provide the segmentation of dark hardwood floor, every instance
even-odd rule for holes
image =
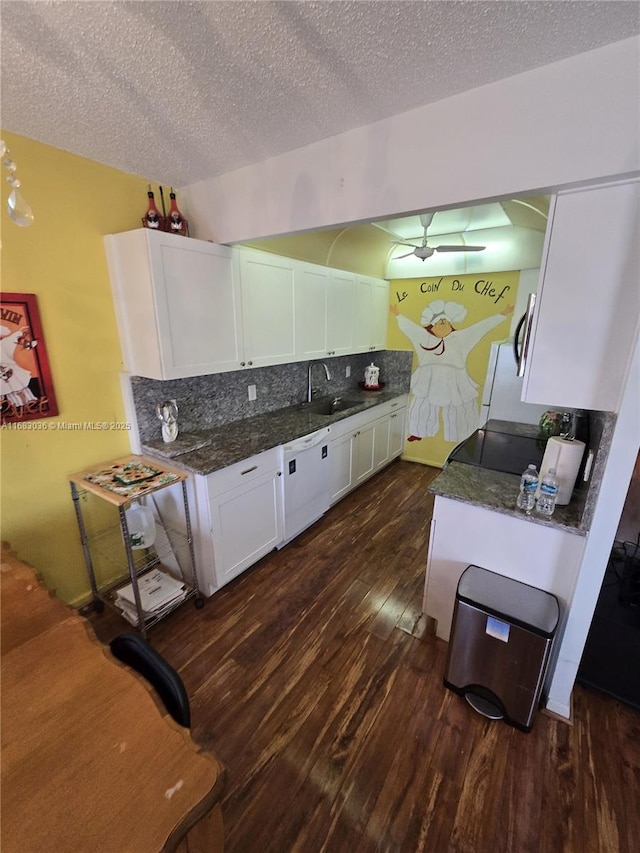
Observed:
[[[150,630],[150,640],[180,673],[192,701],[192,737],[226,763],[229,778],[223,803],[227,853],[351,853],[355,851],[543,853],[638,850],[640,845],[640,713],[604,695],[575,687],[573,725],[538,712],[529,735],[482,717],[442,685],[447,645],[429,634],[421,608],[432,499],[425,490],[437,470],[397,461],[336,506],[323,519],[279,552],[274,552],[211,598],[199,612],[187,604]],[[126,625],[105,614],[91,617],[97,634],[105,641]],[[475,532],[460,530],[461,538]]]

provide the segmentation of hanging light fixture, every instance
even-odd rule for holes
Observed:
[[[17,175],[17,166],[15,162],[12,158],[5,142],[0,139],[0,156],[3,166],[7,173],[6,181],[12,189],[7,200],[7,210],[10,217],[16,224],[22,227],[26,227],[32,224],[34,220],[34,216],[30,207],[19,190],[21,182]]]

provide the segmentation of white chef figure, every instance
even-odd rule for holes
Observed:
[[[440,429],[439,416],[442,410],[445,441],[460,442],[476,429],[478,417],[478,385],[468,374],[466,364],[470,352],[483,337],[513,312],[513,306],[507,306],[502,312],[484,319],[467,328],[457,329],[453,325],[463,321],[467,313],[465,305],[439,299],[430,303],[423,311],[420,325],[400,315],[398,305],[391,305],[391,311],[396,317],[400,331],[412,342],[419,362],[412,375],[411,383],[412,399],[409,412],[409,442],[435,436]]]

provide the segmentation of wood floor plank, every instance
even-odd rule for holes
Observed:
[[[371,479],[283,549],[270,554],[207,600],[201,612],[187,604],[150,630],[151,642],[183,676],[192,705],[192,733],[197,743],[216,752],[227,767],[228,782],[223,801],[227,853],[449,853],[636,853],[640,836],[640,713],[602,694],[575,687],[573,725],[537,713],[529,735],[480,716],[442,684],[448,645],[435,636],[421,609],[433,498],[425,491],[438,470],[398,461]],[[97,635],[106,642],[127,627],[107,612],[91,616]]]

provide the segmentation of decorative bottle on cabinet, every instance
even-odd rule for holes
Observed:
[[[164,221],[162,216],[156,206],[153,192],[149,185],[148,196],[148,208],[142,220],[143,226],[149,228],[156,230],[163,230]]]
[[[187,220],[184,218],[177,205],[175,193],[171,187],[170,192],[170,207],[168,217],[168,225],[167,230],[172,233],[186,235],[188,234],[188,227]]]

